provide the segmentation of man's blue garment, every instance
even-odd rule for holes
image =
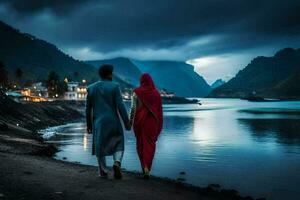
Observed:
[[[119,115],[120,115],[125,125],[129,121],[125,105],[124,104],[118,84],[114,82],[107,80],[103,80],[95,83],[89,86],[87,90],[88,92],[86,105],[86,109],[87,121],[89,116],[92,116],[93,145],[93,155],[100,157],[112,155],[116,152],[120,151],[124,151],[124,138],[123,129],[121,124]]]

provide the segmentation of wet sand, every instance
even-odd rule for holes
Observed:
[[[1,176],[0,190],[5,199],[150,199],[211,199],[202,194],[170,182],[156,179],[145,181],[134,174],[126,173],[124,175],[123,180],[115,180],[111,177],[107,180],[97,177],[97,168],[86,166],[62,162],[47,158],[27,155],[16,155],[0,153],[1,160],[2,160],[0,176]]]

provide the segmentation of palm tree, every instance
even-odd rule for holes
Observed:
[[[15,74],[16,78],[21,79],[23,75],[23,71],[19,68],[18,67],[15,71]]]
[[[67,90],[67,86],[65,82],[61,80],[60,79],[59,75],[54,71],[51,71],[48,75],[48,77],[46,81],[46,85],[48,89],[49,95],[51,97],[59,97],[56,95],[62,95]]]
[[[23,71],[19,68],[18,67],[15,71],[15,76],[17,80],[17,82],[21,87],[22,83],[21,85],[21,79],[23,75]]]
[[[6,69],[5,68],[5,64],[4,66],[3,62],[0,61],[0,90],[6,90],[8,88],[9,84],[8,77],[8,73]]]

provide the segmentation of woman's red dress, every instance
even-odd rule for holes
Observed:
[[[137,141],[137,150],[140,161],[143,169],[147,168],[151,171],[152,162],[154,157],[156,146],[156,142],[159,135],[162,129],[163,122],[163,118],[162,101],[160,94],[156,88],[152,79],[149,74],[144,74],[141,76],[140,83],[142,85],[134,90],[138,98],[141,103],[141,105],[137,107],[133,126],[135,134]]]

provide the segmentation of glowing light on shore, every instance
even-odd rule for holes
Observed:
[[[88,141],[87,134],[84,134],[83,141],[83,146],[84,150],[87,150],[88,148]]]

